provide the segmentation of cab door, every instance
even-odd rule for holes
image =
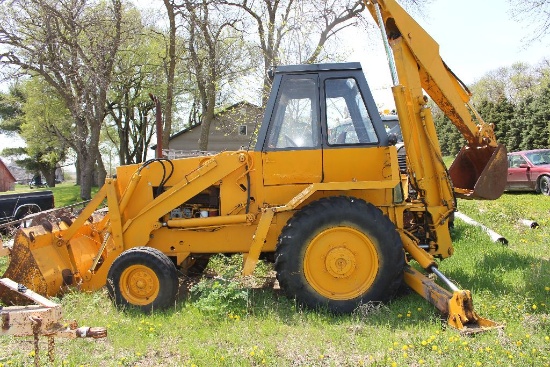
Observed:
[[[358,181],[381,181],[391,176],[391,165],[389,161],[388,139],[379,115],[363,75],[359,73],[345,72],[347,73],[333,73],[322,80],[322,110],[324,134],[323,165],[323,174],[325,182]]]
[[[317,74],[290,74],[282,76],[267,133],[262,150],[263,182],[265,186],[305,184],[322,182],[322,155],[321,144],[318,78]]]

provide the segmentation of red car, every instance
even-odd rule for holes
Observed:
[[[550,195],[550,149],[539,149],[535,150],[531,150],[508,153],[508,176],[506,189],[510,191],[533,191],[547,195]]]

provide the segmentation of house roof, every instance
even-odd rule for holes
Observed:
[[[17,181],[16,179],[9,169],[4,163],[1,158],[0,160],[0,167],[4,167],[6,172],[8,172],[9,176],[11,177],[14,182]]]
[[[239,107],[245,106],[249,106],[257,108],[261,108],[258,106],[253,104],[246,101],[241,101],[234,104],[224,108],[215,113],[214,117],[218,117],[235,109]],[[169,140],[171,140],[184,134],[188,132],[201,125],[201,122],[199,122],[186,128],[170,136]],[[156,149],[157,145],[156,144],[152,146],[149,148],[153,150]]]

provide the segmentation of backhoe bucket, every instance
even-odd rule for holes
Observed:
[[[506,185],[508,164],[506,147],[499,143],[496,147],[486,146],[467,146],[463,147],[450,167],[449,171],[455,190],[456,197],[467,199],[484,199],[491,200],[498,199],[502,194]]]
[[[407,265],[404,270],[404,279],[406,284],[417,293],[437,308],[447,319],[447,325],[457,330],[462,334],[474,334],[502,328],[504,326],[480,316],[475,312],[470,291],[466,290],[460,290],[448,291],[437,284],[433,279],[429,278],[417,270]]]

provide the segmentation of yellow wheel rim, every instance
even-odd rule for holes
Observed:
[[[158,296],[160,284],[159,280],[155,272],[151,269],[142,265],[133,265],[124,270],[120,279],[120,290],[124,298],[130,303],[134,305],[147,305],[154,301]]]
[[[314,237],[307,247],[304,258],[304,271],[306,279],[316,292],[325,297],[334,300],[343,300],[354,299],[365,293],[371,286],[379,270],[379,260],[376,248],[370,239],[360,231],[350,227],[338,227],[325,230]]]

